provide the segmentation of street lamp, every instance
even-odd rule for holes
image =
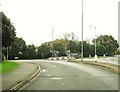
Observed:
[[[53,33],[54,29],[52,29],[52,59],[53,61],[53,56],[54,52],[53,47]]]
[[[95,31],[95,53],[94,60],[97,61],[97,57],[96,50],[96,27],[92,26],[89,27],[93,27]]]
[[[82,25],[81,29],[82,27],[81,36],[82,41],[81,44],[81,61],[83,61],[83,0],[82,1],[82,23],[81,23]]]

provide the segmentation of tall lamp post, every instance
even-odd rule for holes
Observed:
[[[81,29],[82,27],[81,36],[82,41],[81,44],[81,61],[83,61],[83,0],[82,1],[82,23],[81,23],[82,25]]]
[[[94,58],[95,62],[97,61],[97,57],[96,50],[96,27],[92,26],[89,27],[93,27],[95,31],[95,54]]]
[[[53,33],[54,29],[52,29],[52,60],[53,58],[54,51],[53,48]]]

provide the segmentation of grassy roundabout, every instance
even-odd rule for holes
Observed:
[[[14,62],[4,61],[1,63],[0,64],[0,74],[3,74],[11,71],[17,68],[18,64],[19,63]]]

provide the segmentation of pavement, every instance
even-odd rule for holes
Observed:
[[[14,86],[15,85],[26,79],[32,75],[32,73],[33,75],[36,70],[37,70],[37,66],[33,64],[25,62],[18,62],[19,64],[18,68],[17,68],[14,70],[8,73],[1,75],[0,76],[1,78],[2,76],[2,80],[1,79],[0,81],[2,81],[2,86],[2,90],[7,90]]]

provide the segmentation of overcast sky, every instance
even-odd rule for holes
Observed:
[[[54,29],[54,39],[59,38],[63,34],[67,32],[69,33],[74,32],[79,38],[80,41],[81,39],[81,0],[0,0],[0,5],[1,3],[0,10],[1,11],[2,11],[10,18],[16,29],[16,33],[18,37],[22,37],[26,42],[28,44],[40,45],[41,43],[52,40],[52,29]],[[91,25],[96,27],[96,32],[97,36],[101,34],[106,35],[104,34],[111,35],[117,40],[118,40],[118,1],[120,1],[120,0],[83,0],[84,1],[84,9],[83,7],[84,13],[84,40],[94,38],[95,33],[94,28],[90,28],[90,24]]]

